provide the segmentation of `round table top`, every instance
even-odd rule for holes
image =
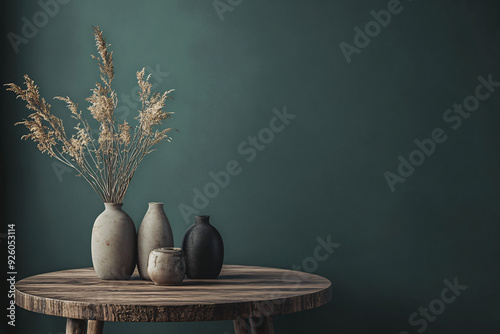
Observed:
[[[130,280],[100,280],[92,268],[75,269],[37,275],[23,279],[16,283],[16,304],[27,310],[45,314],[70,318],[107,321],[159,322],[174,321],[194,321],[229,320],[291,313],[318,307],[328,302],[331,298],[331,281],[318,275],[295,271],[263,267],[235,265],[224,265],[220,276],[216,279],[185,279],[180,286],[156,286],[153,282],[142,280],[136,271]]]

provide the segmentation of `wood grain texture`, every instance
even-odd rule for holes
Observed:
[[[90,320],[88,321],[87,330],[87,334],[101,334],[103,333],[104,321]]]
[[[80,319],[75,319],[69,318],[67,319],[66,330],[66,334],[85,334],[86,325],[87,321]]]
[[[136,270],[131,280],[123,281],[99,280],[92,268],[68,270],[32,276],[16,283],[16,304],[30,311],[67,318],[110,321],[155,322],[188,321],[232,320],[239,318],[255,318],[291,313],[318,307],[328,302],[331,298],[331,282],[321,276],[296,271],[252,266],[225,265],[219,278],[214,280],[198,280],[186,279],[180,286],[157,286],[150,281],[141,280]]]

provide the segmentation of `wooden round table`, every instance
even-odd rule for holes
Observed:
[[[86,332],[94,334],[102,333],[104,321],[139,322],[167,322],[233,320],[236,333],[273,333],[272,316],[297,312],[318,307],[328,302],[331,298],[331,281],[320,276],[296,271],[253,266],[225,265],[218,279],[213,280],[185,279],[180,286],[157,286],[150,281],[142,280],[136,271],[130,280],[100,280],[92,268],[75,269],[37,275],[23,279],[16,283],[16,292],[15,299],[18,306],[30,311],[67,318],[66,334],[81,334]]]

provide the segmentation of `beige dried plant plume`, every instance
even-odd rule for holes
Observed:
[[[90,104],[88,108],[91,115],[99,124],[98,135],[94,139],[92,128],[79,110],[77,105],[68,97],[55,97],[55,99],[65,102],[73,118],[79,123],[73,128],[77,131],[70,137],[66,135],[62,120],[51,113],[51,106],[40,96],[38,87],[28,75],[24,76],[26,89],[24,89],[12,83],[6,84],[7,88],[27,103],[26,107],[33,112],[28,118],[18,123],[26,126],[30,132],[21,139],[30,139],[37,143],[38,149],[77,171],[92,187],[105,203],[122,203],[124,197],[130,182],[139,164],[146,155],[152,152],[152,147],[164,140],[171,141],[169,134],[173,129],[167,128],[160,130],[154,128],[161,125],[165,120],[171,118],[172,113],[163,110],[172,90],[162,93],[151,93],[152,85],[149,81],[150,75],[145,78],[145,68],[137,73],[141,108],[137,117],[138,122],[134,129],[125,121],[118,123],[114,114],[117,103],[117,95],[111,86],[114,78],[113,53],[109,51],[103,34],[99,27],[94,27],[94,35],[99,56],[91,56],[98,61],[101,82],[92,89],[92,95],[86,99]]]

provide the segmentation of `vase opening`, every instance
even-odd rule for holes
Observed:
[[[155,249],[154,250],[154,251],[166,253],[177,253],[182,251],[182,249],[178,247],[163,247]]]
[[[210,216],[208,215],[198,215],[200,216],[195,216],[195,221],[196,223],[201,222],[209,222],[209,220]]]
[[[123,205],[123,203],[104,203],[106,209],[120,209]]]
[[[163,206],[165,204],[162,202],[150,202],[148,203],[150,206],[157,205]]]

